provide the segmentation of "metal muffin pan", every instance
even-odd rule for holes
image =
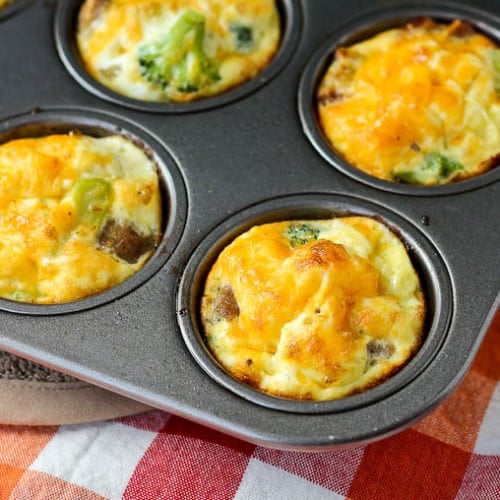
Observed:
[[[355,33],[357,19],[380,26],[382,12],[415,13],[415,4],[394,0],[338,2],[323,0],[284,3],[296,18],[295,46],[275,75],[251,90],[222,99],[215,107],[194,107],[187,112],[137,108],[96,95],[75,78],[61,55],[58,20],[68,1],[38,1],[0,21],[0,43],[10,49],[0,52],[1,139],[24,130],[32,120],[34,129],[78,127],[94,134],[124,133],[144,143],[158,161],[168,200],[165,255],[153,257],[150,271],[108,297],[91,297],[81,309],[75,303],[39,313],[40,307],[0,302],[0,348],[121,394],[263,446],[311,451],[357,446],[391,435],[414,423],[446,398],[465,375],[500,301],[499,287],[500,245],[498,201],[500,188],[496,171],[490,173],[487,182],[473,180],[466,189],[409,191],[394,189],[349,174],[337,157],[332,161],[319,152],[308,136],[309,121],[304,122],[304,99],[309,69],[322,49],[335,45],[334,37],[350,25]],[[420,273],[430,303],[425,344],[413,360],[392,379],[365,393],[329,403],[291,403],[241,391],[206,357],[200,337],[196,306],[204,273],[219,248],[251,223],[302,215],[310,218],[348,212],[378,216],[401,234]],[[481,12],[491,29],[499,30],[500,7],[496,0],[477,0],[474,12]],[[452,4],[422,3],[422,8],[462,17],[467,1]],[[168,216],[173,206],[176,216]]]
[[[0,9],[0,22],[5,19],[9,17],[14,15],[24,8],[30,5],[34,0],[20,0],[18,1],[14,1],[11,3],[7,4],[4,8]]]

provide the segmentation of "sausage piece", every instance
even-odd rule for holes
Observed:
[[[153,234],[143,235],[136,231],[130,224],[120,223],[110,218],[105,224],[99,236],[99,245],[109,250],[121,259],[129,263],[134,263],[144,254],[154,249],[156,243],[156,239]]]

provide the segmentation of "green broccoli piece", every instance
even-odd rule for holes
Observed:
[[[291,244],[292,248],[309,243],[318,239],[319,233],[319,229],[309,224],[290,224],[286,230],[285,235]]]
[[[396,172],[394,175],[395,180],[406,183],[425,185],[434,184],[440,184],[446,181],[454,173],[465,168],[461,163],[457,162],[438,152],[434,152],[425,155],[423,163],[416,169]]]
[[[492,63],[495,70],[496,71],[500,73],[500,49],[493,49],[491,55]]]
[[[229,28],[234,37],[235,46],[238,51],[242,52],[246,52],[250,50],[253,46],[253,31],[251,27],[235,22],[230,24]]]
[[[494,77],[494,87],[496,92],[500,94],[500,49],[493,49],[491,52],[491,60],[494,71],[495,72]]]
[[[74,187],[73,194],[78,214],[78,218],[81,223],[99,228],[103,220],[106,215],[111,204],[112,189],[110,183],[104,179],[98,178],[85,178],[78,180]]]
[[[21,302],[33,302],[35,297],[39,296],[39,294],[35,291],[22,290],[18,290],[10,294],[9,298],[14,301]]]
[[[138,50],[138,59],[144,77],[151,82],[159,85],[164,89],[170,85],[181,92],[193,92],[220,79],[216,63],[208,58],[204,51],[203,44],[205,29],[205,17],[192,10],[187,10],[179,18],[171,28],[166,37],[162,40],[140,46]]]

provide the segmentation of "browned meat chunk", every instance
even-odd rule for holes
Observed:
[[[105,224],[99,236],[99,244],[108,249],[117,256],[129,263],[134,263],[145,253],[151,251],[156,246],[156,239],[153,234],[143,235],[137,232],[131,225],[119,223],[111,218]]]
[[[391,358],[395,351],[395,348],[393,344],[388,342],[384,342],[376,340],[371,340],[367,345],[368,354],[370,359],[381,358],[387,359]]]
[[[220,316],[226,320],[230,320],[233,319],[239,315],[239,307],[234,294],[233,290],[231,286],[227,285],[228,286],[221,287],[218,292],[217,301],[215,307],[215,312]]]

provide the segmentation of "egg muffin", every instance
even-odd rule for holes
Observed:
[[[218,0],[85,0],[79,13],[76,39],[81,58],[88,72],[103,85],[122,95],[145,101],[160,101],[184,102],[220,94],[253,78],[268,65],[276,52],[280,41],[280,18],[274,0],[225,1]]]
[[[426,305],[420,281],[403,243],[386,225],[370,217],[350,216],[323,220],[302,220],[278,222],[255,226],[239,236],[224,248],[208,273],[201,301],[201,322],[208,348],[226,371],[241,382],[271,395],[298,400],[333,400],[363,391],[382,382],[408,362],[422,343]]]
[[[0,145],[0,265],[0,297],[16,301],[40,304],[65,303],[96,294],[122,282],[141,269],[153,253],[161,237],[162,225],[161,194],[156,166],[143,150],[121,135],[98,138],[77,134],[59,134],[36,138],[16,139]]]
[[[317,92],[317,111],[320,126],[331,146],[353,166],[377,178],[390,181],[422,185],[446,184],[479,175],[500,163],[500,50],[499,45],[463,21],[456,20],[448,24],[441,24],[429,19],[424,19],[382,33],[348,47],[340,47],[336,50],[333,61],[321,79]]]

